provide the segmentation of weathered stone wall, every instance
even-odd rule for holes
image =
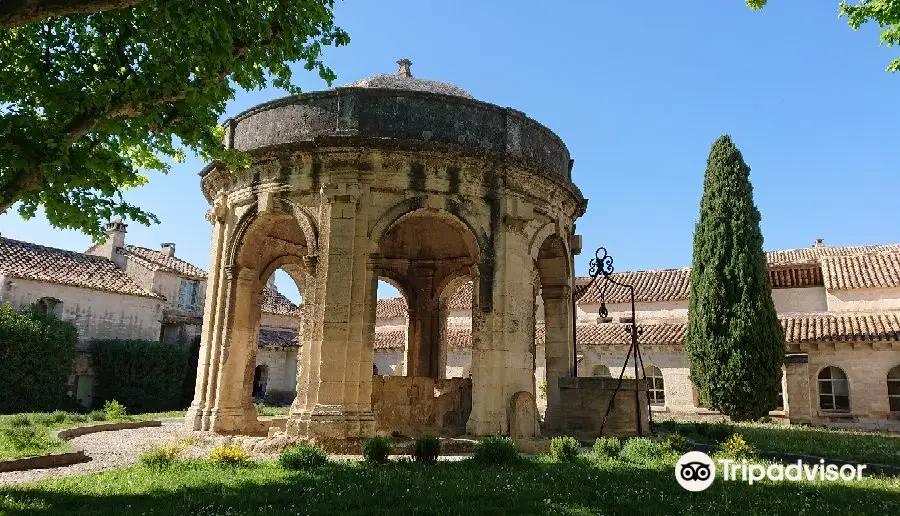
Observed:
[[[868,312],[893,311],[900,310],[900,288],[873,288],[869,289],[845,290],[832,290],[827,293],[827,304],[829,312]]]
[[[283,349],[268,348],[258,349],[256,364],[258,366],[262,365],[266,367],[268,372],[268,377],[266,387],[267,392],[275,390],[279,391],[296,392],[297,362],[297,350],[293,348]]]
[[[826,292],[824,287],[807,287],[805,288],[784,288],[772,290],[772,297],[776,310],[780,315],[792,313],[813,313],[824,312],[828,310],[826,299]]]
[[[676,301],[641,302],[635,303],[635,313],[638,320],[642,323],[682,323],[687,320],[688,300],[678,300]],[[577,306],[579,322],[594,323],[598,321],[598,311],[600,307],[599,303],[581,304]],[[622,317],[631,317],[631,303],[609,303],[606,308],[613,322],[619,322]]]
[[[654,406],[654,411],[681,413],[691,413],[697,409],[693,397],[693,387],[689,377],[689,364],[687,356],[680,350],[673,350],[658,346],[642,346],[640,349],[644,367],[656,366],[661,370],[664,380],[665,400],[665,406]],[[587,370],[592,370],[597,365],[603,365],[608,368],[612,377],[617,378],[623,366],[628,348],[624,346],[592,346],[583,352]],[[624,374],[624,378],[634,378],[634,362],[632,358],[629,362]]]
[[[156,340],[160,337],[161,300],[147,297],[124,295],[108,292],[14,278],[14,286],[6,291],[6,298],[12,306],[17,308],[27,306],[44,297],[51,297],[61,300],[62,304],[59,315],[62,320],[71,322],[77,327],[80,345],[84,346],[91,340],[121,338]]]
[[[636,435],[636,426],[637,410],[635,406],[635,380],[623,380],[621,387],[616,393],[617,380],[613,378],[589,377],[565,377],[559,379],[562,421],[561,433],[585,440],[589,440],[599,436],[604,416],[612,399],[613,403],[601,435],[620,436],[629,436]],[[638,385],[641,425],[644,435],[649,434],[649,415],[646,394],[646,383],[641,380]]]
[[[375,376],[372,383],[372,409],[375,416],[377,432],[384,433],[397,432],[410,437],[426,435],[456,436],[464,434],[472,403],[472,381],[467,378],[458,378],[437,380],[421,377],[395,377]]]

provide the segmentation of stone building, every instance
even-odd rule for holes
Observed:
[[[858,427],[900,429],[900,245],[833,247],[818,241],[812,248],[767,252],[775,305],[785,331],[788,351],[782,388],[782,407],[770,415],[793,422]],[[689,363],[683,351],[690,285],[690,268],[613,273],[614,280],[635,286],[637,324],[644,329],[640,341],[654,414],[658,416],[716,416],[714,412],[701,407],[689,378]],[[607,318],[599,318],[599,285],[588,285],[589,278],[578,278],[577,309],[578,376],[619,376],[630,341],[624,327],[631,322],[630,299],[624,289],[611,287],[606,294]],[[379,301],[375,362],[381,375],[402,372],[405,337],[404,298]],[[468,335],[466,295],[456,297],[452,352],[448,358],[447,377],[467,374],[471,355],[471,340]],[[543,332],[539,325],[535,345],[541,349]],[[543,381],[540,361],[537,382]],[[634,377],[629,365],[624,377]]]
[[[0,304],[8,303],[15,308],[33,305],[73,324],[78,329],[79,347],[70,382],[72,393],[85,404],[91,405],[94,380],[86,347],[94,339],[130,339],[157,340],[174,344],[188,342],[200,333],[207,272],[175,256],[175,243],[163,243],[158,251],[125,243],[126,225],[118,220],[107,225],[108,239],[102,244],[93,246],[83,253],[43,246],[0,237]],[[295,387],[298,308],[269,284],[261,309],[259,368],[260,396],[268,390],[293,392]]]
[[[588,204],[571,180],[572,161],[563,142],[553,132],[518,111],[481,102],[454,85],[412,77],[409,60],[401,60],[396,74],[381,74],[331,90],[288,97],[257,106],[225,122],[225,147],[249,152],[253,163],[245,170],[230,170],[214,162],[201,171],[203,192],[211,206],[212,255],[195,397],[185,421],[189,429],[230,433],[266,432],[251,401],[258,351],[259,302],[266,282],[278,268],[290,275],[302,293],[297,394],[284,430],[288,436],[326,440],[361,437],[394,431],[490,435],[513,432],[529,438],[537,432],[535,366],[540,361],[546,381],[546,427],[551,430],[591,427],[597,415],[562,410],[589,391],[598,401],[614,394],[605,380],[561,382],[575,376],[573,284],[573,256],[580,251],[574,224]],[[392,283],[409,300],[403,312],[391,311],[388,324],[405,324],[402,368],[380,356],[386,331],[376,330],[378,279]],[[543,347],[535,348],[535,306],[540,292]],[[467,371],[451,351],[465,345],[473,349]],[[642,413],[639,407],[630,423],[618,423],[622,432],[635,432]]]

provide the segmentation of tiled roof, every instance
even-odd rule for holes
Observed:
[[[788,343],[813,342],[853,342],[900,341],[900,314],[864,314],[860,315],[802,315],[779,318]],[[630,344],[630,338],[626,330],[627,324],[615,323],[580,324],[575,328],[578,345],[595,345]],[[683,345],[687,328],[686,324],[638,324],[643,330],[638,342],[643,345]],[[393,329],[385,331],[375,331],[375,349],[388,349],[403,348],[405,339],[405,329]],[[468,328],[453,328],[450,335],[450,347],[471,348],[471,336]],[[545,339],[545,329],[543,325],[537,325],[535,335],[535,343],[543,346]]]
[[[407,313],[406,300],[402,297],[393,297],[395,298],[378,299],[376,306],[376,319],[386,319],[402,317],[406,317]]]
[[[887,244],[883,245],[849,246],[821,246],[788,250],[770,251],[766,253],[768,265],[797,264],[816,262],[822,257],[831,256],[846,256],[864,254],[888,252],[900,252],[900,244]]]
[[[635,291],[635,301],[640,302],[670,301],[687,299],[690,289],[690,268],[622,272],[610,274],[610,279],[617,282],[632,285]],[[606,303],[619,303],[630,302],[629,289],[608,282],[605,295]],[[596,303],[600,302],[600,294],[606,282],[599,276],[596,281],[590,284],[585,290],[579,302],[583,304]]]
[[[137,246],[127,245],[123,248],[119,248],[118,252],[130,257],[135,258],[143,264],[152,270],[161,270],[196,279],[204,279],[208,276],[205,271],[179,258],[173,256],[169,256],[159,251]]]
[[[450,299],[448,303],[448,308],[451,310],[465,310],[470,309],[472,304],[473,286],[471,282],[469,282],[462,285]]]
[[[900,253],[879,253],[848,256],[830,256],[822,258],[822,269],[826,288],[833,290],[857,289],[862,288],[895,287],[900,286]]]
[[[299,347],[299,335],[297,331],[263,329],[259,330],[258,348],[268,347],[289,348]]]
[[[122,270],[111,261],[101,257],[4,238],[0,238],[0,274],[5,276],[136,296],[159,298],[161,297],[142,288]]]
[[[300,308],[275,289],[266,287],[263,291],[263,298],[262,311],[268,313],[279,315],[300,315]]]

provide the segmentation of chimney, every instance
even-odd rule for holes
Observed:
[[[817,238],[815,241],[814,247],[824,247],[824,239],[820,238]]]
[[[175,254],[175,244],[170,242],[166,242],[161,244],[161,253],[169,257],[173,257]]]
[[[125,235],[127,231],[127,226],[120,217],[106,224],[105,230],[108,236],[105,242],[96,248],[96,253],[92,253],[110,260],[114,262],[121,268],[125,268],[125,257],[116,252],[125,246]]]

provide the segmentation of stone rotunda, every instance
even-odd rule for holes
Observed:
[[[185,422],[190,429],[259,435],[268,429],[258,418],[251,396],[263,287],[279,267],[293,278],[302,293],[297,393],[284,429],[288,436],[321,440],[354,438],[388,433],[424,416],[421,427],[443,434],[487,435],[538,432],[534,411],[520,405],[535,402],[535,322],[538,293],[544,309],[548,407],[545,419],[547,429],[560,425],[560,377],[574,376],[572,297],[575,220],[585,212],[586,201],[571,179],[572,161],[565,145],[553,132],[516,110],[478,101],[455,85],[412,77],[410,60],[401,59],[397,73],[378,75],[334,89],[284,98],[255,107],[226,122],[225,146],[250,153],[253,164],[246,170],[228,170],[215,162],[202,170],[202,190],[212,207],[207,216],[213,226],[211,261],[195,397]],[[389,281],[407,298],[410,334],[405,352],[405,377],[372,376],[377,280]],[[472,282],[472,377],[446,379],[446,300],[466,282]],[[450,409],[436,407],[435,399],[448,390],[456,393]]]

